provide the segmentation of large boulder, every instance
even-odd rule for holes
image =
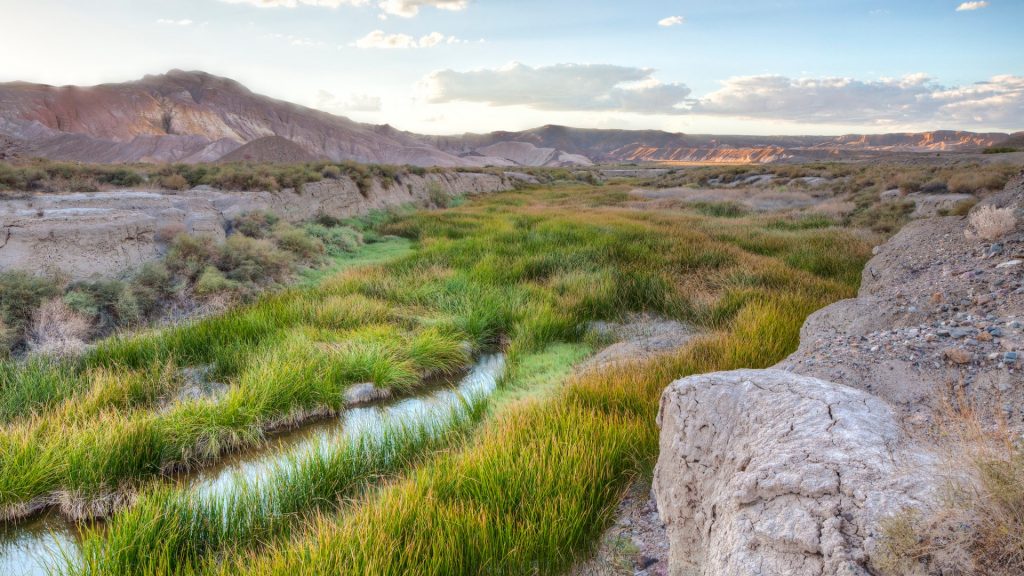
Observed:
[[[752,575],[868,575],[881,520],[905,508],[924,506],[933,490],[935,458],[909,444],[886,403],[867,393],[825,381],[777,370],[740,370],[689,377],[675,382],[663,392],[658,422],[661,427],[660,454],[653,481],[656,499],[671,542],[670,571],[673,575],[745,576]]]

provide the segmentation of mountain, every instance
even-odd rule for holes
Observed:
[[[20,82],[0,84],[0,158],[33,157],[103,163],[249,161],[289,162],[320,159],[431,166],[572,166],[603,162],[695,162],[762,163],[786,160],[837,158],[899,152],[972,151],[1007,140],[1009,135],[946,131],[906,134],[827,136],[723,136],[682,134],[651,130],[642,131],[582,129],[551,125],[519,132],[430,136],[400,131],[390,126],[358,123],[344,117],[255,94],[236,81],[202,72],[171,71],[166,74],[147,76],[137,81],[88,87],[58,87]]]
[[[200,72],[173,70],[165,75],[147,76],[139,81],[90,87],[59,87],[22,83],[0,84],[0,135],[22,142],[27,154],[56,159],[101,162],[188,162],[215,161],[250,142],[275,135],[286,139],[315,157],[385,163],[452,166],[465,163],[458,158],[423,144],[387,127],[360,124],[339,116],[254,94],[236,81]]]

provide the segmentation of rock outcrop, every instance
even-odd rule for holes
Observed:
[[[961,217],[944,217],[913,221],[880,248],[865,267],[858,297],[838,302],[812,314],[802,328],[800,348],[776,367],[863,389],[884,399],[912,426],[926,425],[951,391],[962,392],[983,411],[1001,410],[1011,424],[1024,424],[1024,280],[1024,265],[1011,264],[1024,257],[1024,218],[1018,218],[1017,229],[992,242],[967,239],[969,219]],[[1024,178],[1018,178],[999,193],[984,200],[975,210],[988,206],[1024,206]]]
[[[858,297],[833,304],[810,316],[802,329],[800,348],[774,369],[725,372],[690,377],[672,384],[663,394],[659,416],[661,452],[653,481],[660,514],[669,531],[671,575],[855,575],[876,573],[872,564],[882,520],[907,508],[928,511],[943,473],[924,433],[952,391],[986,413],[1000,409],[1011,426],[1024,426],[1024,217],[1024,175],[976,207],[1016,208],[1018,226],[987,242],[972,237],[968,217],[934,218],[912,222],[881,248],[866,266]]]
[[[409,174],[394,180],[375,180],[365,191],[347,177],[307,184],[299,191],[288,189],[277,192],[232,192],[203,187],[184,192],[126,190],[110,192],[38,195],[0,202],[0,270],[18,269],[39,272],[59,272],[73,279],[115,275],[160,256],[170,238],[181,232],[224,239],[233,218],[245,212],[260,210],[272,212],[289,222],[310,220],[322,214],[338,217],[347,217],[410,203],[424,205],[432,201],[431,194],[440,191],[450,196],[501,191],[513,188],[510,180],[494,174],[459,172],[444,172],[420,176]]]
[[[889,406],[870,394],[840,385],[777,370],[742,370],[689,377],[671,384],[663,394],[658,422],[662,429],[654,486],[660,513],[666,525],[671,545],[670,568],[671,575],[729,576],[770,575],[808,576],[869,574],[872,554],[880,520],[905,508],[925,505],[933,488],[931,478],[934,462],[927,454],[909,446]]]

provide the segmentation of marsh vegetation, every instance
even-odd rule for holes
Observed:
[[[796,347],[801,323],[810,312],[855,292],[873,237],[801,216],[751,214],[695,208],[639,210],[623,186],[562,185],[483,196],[448,210],[381,215],[366,225],[374,234],[404,238],[410,245],[385,262],[339,270],[187,324],[106,338],[77,358],[6,365],[0,399],[5,408],[0,437],[0,508],[7,518],[23,517],[48,504],[73,517],[110,516],[107,527],[86,531],[82,558],[65,568],[75,574],[559,573],[593,545],[626,485],[650,474],[658,450],[655,417],[659,393],[674,378],[702,371],[773,365]],[[445,430],[397,429],[383,441],[347,443],[326,456],[296,460],[268,479],[225,500],[191,499],[167,480],[169,474],[204,467],[229,453],[264,444],[277,430],[344,411],[344,391],[363,381],[397,393],[414,391],[431,375],[459,372],[483,353],[502,351],[508,364],[497,396],[446,419]],[[628,312],[647,312],[691,323],[706,334],[682,350],[638,363],[570,375],[571,366],[598,343],[589,323],[620,318]],[[184,372],[198,367],[227,390],[216,397],[181,398]]]

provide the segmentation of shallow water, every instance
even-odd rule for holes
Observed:
[[[450,412],[451,408],[464,399],[481,394],[491,395],[504,369],[504,355],[485,355],[459,380],[449,379],[420,395],[368,406],[348,409],[338,418],[303,427],[278,437],[263,447],[229,456],[217,464],[180,478],[179,482],[193,489],[200,496],[226,493],[242,482],[262,479],[294,455],[309,451],[329,449],[340,438],[351,438],[362,434],[382,433],[388,422],[427,423],[436,422],[440,428],[445,423],[438,421]],[[53,513],[15,525],[0,524],[0,576],[45,576],[48,568],[62,563],[62,558],[77,558],[79,534],[77,526]]]

